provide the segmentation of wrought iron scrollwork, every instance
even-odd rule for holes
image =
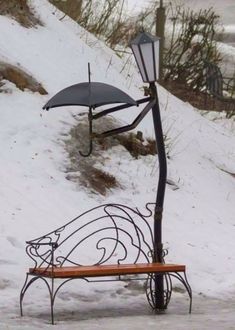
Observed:
[[[174,272],[174,273],[169,272],[162,275],[164,280],[164,310],[168,308],[167,307],[170,301],[172,293],[173,288],[172,283],[172,277],[178,279],[182,284],[186,290],[188,294],[190,302],[189,307],[189,313],[191,313],[192,307],[192,291],[187,279],[186,273],[184,272],[183,271],[183,275],[178,272]],[[158,310],[157,305],[157,300],[159,292],[158,291],[156,284],[156,278],[157,274],[149,274],[147,279],[146,292],[146,296],[149,303],[152,309],[157,311]]]
[[[33,240],[27,242],[26,251],[29,256],[34,262],[34,267],[27,273],[25,282],[21,291],[20,298],[20,303],[21,315],[23,315],[22,305],[24,296],[31,284],[40,279],[45,283],[49,291],[51,310],[52,325],[54,322],[54,303],[56,295],[63,285],[75,278],[67,278],[55,288],[55,279],[53,275],[55,268],[66,266],[72,266],[112,264],[125,264],[150,263],[155,260],[154,255],[153,218],[154,203],[148,203],[143,214],[139,209],[119,204],[107,204],[95,207],[73,219],[66,224],[47,234]],[[192,304],[192,293],[185,272],[183,277],[180,273],[174,272],[175,273],[154,274],[145,275],[140,278],[137,274],[132,280],[147,279],[146,293],[149,304],[155,310],[157,310],[158,290],[156,277],[160,276],[164,278],[164,300],[163,309],[166,309],[171,297],[172,291],[172,277],[177,278],[185,287],[190,298],[190,313]],[[164,262],[164,258],[169,252],[163,248],[161,261]],[[121,275],[106,281],[122,280]],[[52,276],[46,277],[48,267],[52,273]],[[105,281],[99,278],[91,281]],[[91,279],[83,277],[88,283]],[[40,268],[40,273],[37,273],[36,268]]]
[[[157,310],[156,305],[158,304],[156,304],[158,293],[157,287],[156,284],[156,274],[149,274],[147,279],[146,292],[146,296],[150,306],[153,308],[151,309]],[[162,274],[164,281],[164,309],[167,309],[168,304],[169,304],[172,292],[172,283],[170,275],[167,273],[163,275]]]
[[[144,262],[152,262],[152,253],[148,253],[153,250],[152,216],[151,203],[146,205],[147,214],[142,214],[139,210],[119,204],[107,204],[96,207],[82,214],[63,226],[41,237],[27,242],[26,252],[34,262],[34,267],[59,267],[67,265],[84,265],[83,255],[86,255],[87,243],[92,251],[92,264],[97,265],[107,263],[122,263],[127,262],[131,263]]]

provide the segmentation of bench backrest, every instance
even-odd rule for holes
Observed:
[[[61,227],[51,232],[36,239],[27,242],[26,250],[28,254],[35,263],[35,267],[47,267],[54,266],[58,267],[76,265],[94,265],[114,263],[126,263],[151,262],[153,252],[153,233],[152,229],[153,223],[153,214],[152,210],[156,204],[150,203],[146,205],[145,214],[142,214],[137,208],[135,209],[119,204],[107,204],[96,207],[80,215]]]
[[[215,64],[210,62],[205,62],[206,78],[206,86],[207,90],[211,95],[219,97],[223,96],[223,79],[222,74],[219,67]]]

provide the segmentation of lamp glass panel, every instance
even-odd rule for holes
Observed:
[[[152,82],[155,81],[154,63],[154,59],[155,61],[152,47],[152,43],[145,43],[140,45],[144,61],[144,65],[146,69],[147,75],[147,80],[148,82]]]
[[[132,50],[134,54],[137,64],[143,80],[144,82],[148,81],[147,78],[144,67],[142,61],[142,59],[140,53],[139,46],[134,44],[132,44]]]

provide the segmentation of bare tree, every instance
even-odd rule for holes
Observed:
[[[166,46],[164,60],[165,73],[163,78],[166,80],[176,80],[181,83],[187,84],[191,89],[200,89],[204,84],[204,77],[203,70],[205,61],[209,61],[217,63],[221,60],[221,58],[215,42],[216,26],[218,25],[219,17],[212,9],[212,8],[195,12],[189,9],[185,9],[179,6],[175,7],[170,6],[168,15],[171,14],[170,19],[172,26],[171,36]]]

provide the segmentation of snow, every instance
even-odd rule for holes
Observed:
[[[76,121],[73,116],[85,108],[64,108],[43,112],[42,107],[50,97],[63,88],[78,82],[87,81],[87,62],[91,64],[92,80],[113,84],[135,98],[142,98],[141,79],[131,64],[126,65],[107,47],[66,17],[60,21],[62,14],[45,0],[30,2],[45,25],[29,29],[23,28],[11,18],[0,16],[0,27],[3,32],[0,41],[0,60],[19,65],[44,85],[50,95],[42,96],[28,91],[22,92],[9,82],[6,86],[12,93],[0,93],[0,118],[1,122],[0,139],[1,154],[0,163],[0,261],[1,268],[0,281],[0,309],[1,329],[34,329],[49,328],[49,304],[47,292],[43,286],[31,287],[25,298],[25,318],[19,318],[19,295],[30,261],[25,252],[25,241],[42,235],[62,225],[85,210],[105,202],[116,202],[144,208],[145,203],[155,200],[158,172],[157,157],[149,156],[135,160],[119,146],[104,152],[105,163],[101,166],[115,174],[122,187],[111,191],[105,197],[89,193],[85,188],[67,180],[65,170],[68,159],[63,143]],[[153,315],[148,306],[143,292],[126,288],[124,283],[100,284],[86,284],[79,280],[79,290],[75,282],[70,284],[57,298],[56,309],[57,327],[62,330],[79,328],[88,329],[146,328],[150,329],[156,322],[165,329],[172,329],[172,324],[181,323],[179,329],[187,329],[198,323],[199,317],[204,329],[220,328],[223,321],[223,329],[232,329],[235,320],[234,313],[235,282],[234,277],[235,261],[234,248],[235,219],[234,215],[235,189],[235,178],[226,172],[235,173],[235,141],[233,120],[210,120],[188,104],[181,101],[159,86],[160,104],[164,129],[167,134],[168,178],[177,184],[180,189],[174,190],[167,184],[163,223],[163,245],[169,249],[168,262],[187,264],[189,281],[194,293],[194,307],[192,316],[187,315],[188,303],[184,295],[174,292],[166,315]],[[150,137],[154,137],[151,114],[137,127]],[[128,109],[114,116],[130,123],[140,110]]]

